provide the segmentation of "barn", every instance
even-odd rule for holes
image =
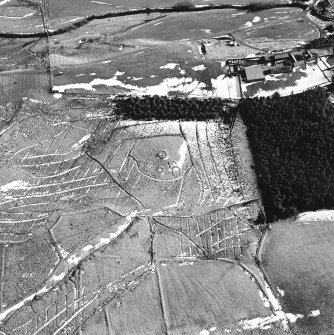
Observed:
[[[263,81],[265,77],[264,75],[262,66],[253,66],[251,67],[246,67],[245,70],[245,80],[246,82]]]

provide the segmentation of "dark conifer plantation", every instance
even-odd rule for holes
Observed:
[[[329,102],[325,89],[318,88],[301,94],[284,97],[277,95],[268,98],[246,99],[242,100],[238,107],[243,119],[247,126],[250,143],[255,161],[255,168],[258,179],[259,186],[262,192],[267,219],[271,221],[292,216],[298,212],[326,208],[334,208],[334,106]]]

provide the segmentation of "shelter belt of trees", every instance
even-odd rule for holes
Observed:
[[[235,110],[231,106],[231,101],[218,98],[212,98],[203,100],[195,98],[186,99],[177,97],[146,96],[144,97],[134,97],[118,98],[115,100],[116,106],[115,111],[116,115],[126,119],[143,120],[150,120],[154,119],[167,120],[198,120],[219,119],[223,119],[224,123],[229,124],[233,124],[235,117]]]

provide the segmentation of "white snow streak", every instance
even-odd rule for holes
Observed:
[[[2,192],[6,192],[10,190],[17,189],[24,189],[30,184],[26,182],[24,182],[21,180],[17,180],[12,182],[11,182],[4,185],[0,187],[0,191]]]
[[[72,146],[72,150],[73,148],[74,150],[79,148],[82,144],[88,140],[90,140],[88,139],[92,136],[89,134],[84,136],[79,140],[80,141],[76,143]]]
[[[315,317],[319,315],[320,315],[320,310],[318,309],[316,310],[314,310],[309,313],[310,318],[311,317]]]
[[[192,68],[194,71],[202,71],[206,69],[205,65],[201,64],[201,65],[196,66]]]
[[[180,66],[179,65],[178,63],[169,63],[163,66],[160,66],[160,69],[175,69],[176,66]]]

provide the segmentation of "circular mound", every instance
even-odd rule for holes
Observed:
[[[179,177],[181,175],[181,171],[180,167],[176,166],[173,166],[172,168],[172,172],[175,177]]]
[[[161,174],[164,172],[164,168],[160,166],[157,168],[157,172]]]
[[[166,151],[159,151],[157,155],[158,158],[161,159],[166,159],[167,155]]]

